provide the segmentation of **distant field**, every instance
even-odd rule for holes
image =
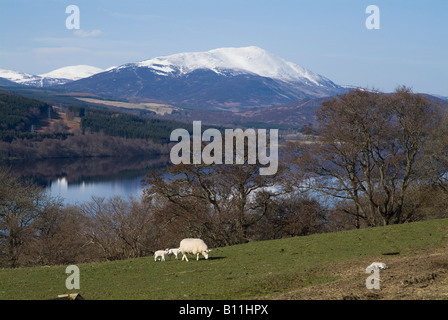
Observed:
[[[408,224],[299,237],[269,241],[265,241],[212,249],[209,260],[201,260],[154,262],[153,257],[98,263],[80,264],[80,290],[66,290],[65,285],[65,266],[57,266],[0,270],[0,299],[52,299],[63,293],[78,292],[86,299],[181,299],[366,299],[448,299],[448,219],[442,219]],[[381,290],[367,290],[365,283],[368,276],[364,271],[372,261],[382,261],[390,268],[381,272]]]
[[[136,109],[141,109],[154,112],[160,115],[170,114],[179,108],[165,104],[151,103],[128,103],[124,102],[107,100],[103,100],[91,98],[83,98],[77,97],[76,99],[86,102],[91,103],[111,106],[123,108]]]

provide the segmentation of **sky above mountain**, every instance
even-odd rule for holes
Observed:
[[[23,71],[32,74],[43,74],[59,68],[75,65],[89,65],[104,69],[115,66],[183,52],[208,51],[215,48],[256,46],[331,79],[336,83],[373,88],[384,91],[392,91],[399,85],[411,86],[415,92],[425,92],[448,96],[448,28],[446,20],[448,9],[448,0],[417,1],[395,0],[356,1],[352,0],[282,0],[276,1],[254,0],[231,0],[221,1],[199,0],[132,0],[128,1],[100,0],[91,1],[81,0],[3,0],[0,4],[0,69]],[[370,14],[366,13],[367,5],[375,4],[380,10],[380,30],[367,30],[365,23]],[[80,29],[66,29],[66,19],[71,15],[65,11],[68,5],[77,5],[80,11]]]

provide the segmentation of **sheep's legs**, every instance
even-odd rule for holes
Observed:
[[[189,261],[186,255],[184,254],[183,253],[182,262],[184,259],[184,257],[187,262]]]

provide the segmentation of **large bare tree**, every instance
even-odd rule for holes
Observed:
[[[35,236],[35,223],[38,216],[45,210],[46,196],[42,189],[30,183],[22,181],[16,177],[12,176],[8,169],[0,168],[0,253],[2,253],[3,263],[10,267],[16,267],[20,265],[20,260],[23,253],[23,248],[33,240]]]
[[[88,219],[88,224],[84,229],[83,236],[90,240],[91,243],[101,249],[104,258],[108,260],[113,260],[139,257],[147,255],[155,250],[154,241],[153,218],[150,204],[132,199],[126,200],[117,196],[107,200],[100,197],[93,197],[91,201],[82,205],[81,210]]]
[[[431,140],[432,132],[438,127],[440,118],[437,110],[428,99],[421,95],[412,93],[409,88],[401,87],[391,94],[382,94],[370,91],[356,90],[334,98],[324,103],[318,112],[319,134],[317,141],[313,143],[302,145],[294,162],[301,175],[301,181],[310,189],[343,201],[343,211],[355,218],[356,228],[362,225],[373,226],[405,222],[412,219],[414,211],[405,205],[411,187],[419,182],[422,163],[426,158],[425,151]]]

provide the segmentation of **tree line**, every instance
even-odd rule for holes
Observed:
[[[182,128],[191,129],[191,125],[186,124],[171,120],[154,119],[125,113],[119,113],[106,110],[80,107],[76,106],[70,106],[69,110],[73,112],[81,118],[81,128],[83,133],[102,133],[111,136],[116,136],[131,139],[149,139],[159,143],[168,143],[171,132],[177,128]]]
[[[49,159],[66,158],[102,158],[107,157],[120,158],[134,156],[153,156],[169,153],[169,145],[157,143],[151,140],[143,139],[129,139],[101,134],[95,133],[63,135],[59,138],[55,138],[55,134],[48,137],[44,135],[30,139],[15,139],[10,143],[0,141],[0,160],[14,159],[27,160]]]
[[[270,176],[259,175],[260,164],[226,165],[172,165],[162,172],[153,170],[144,181],[146,187],[142,199],[116,197],[111,199],[94,198],[89,202],[75,207],[65,207],[57,200],[48,198],[42,191],[10,175],[6,170],[0,171],[0,266],[15,267],[27,265],[61,264],[122,259],[146,256],[158,249],[177,246],[183,237],[201,237],[212,247],[224,246],[248,242],[392,224],[447,217],[448,211],[448,147],[446,110],[424,96],[412,93],[409,88],[401,87],[391,94],[355,90],[325,102],[317,113],[318,125],[300,140],[289,143],[282,151],[277,174]]]

